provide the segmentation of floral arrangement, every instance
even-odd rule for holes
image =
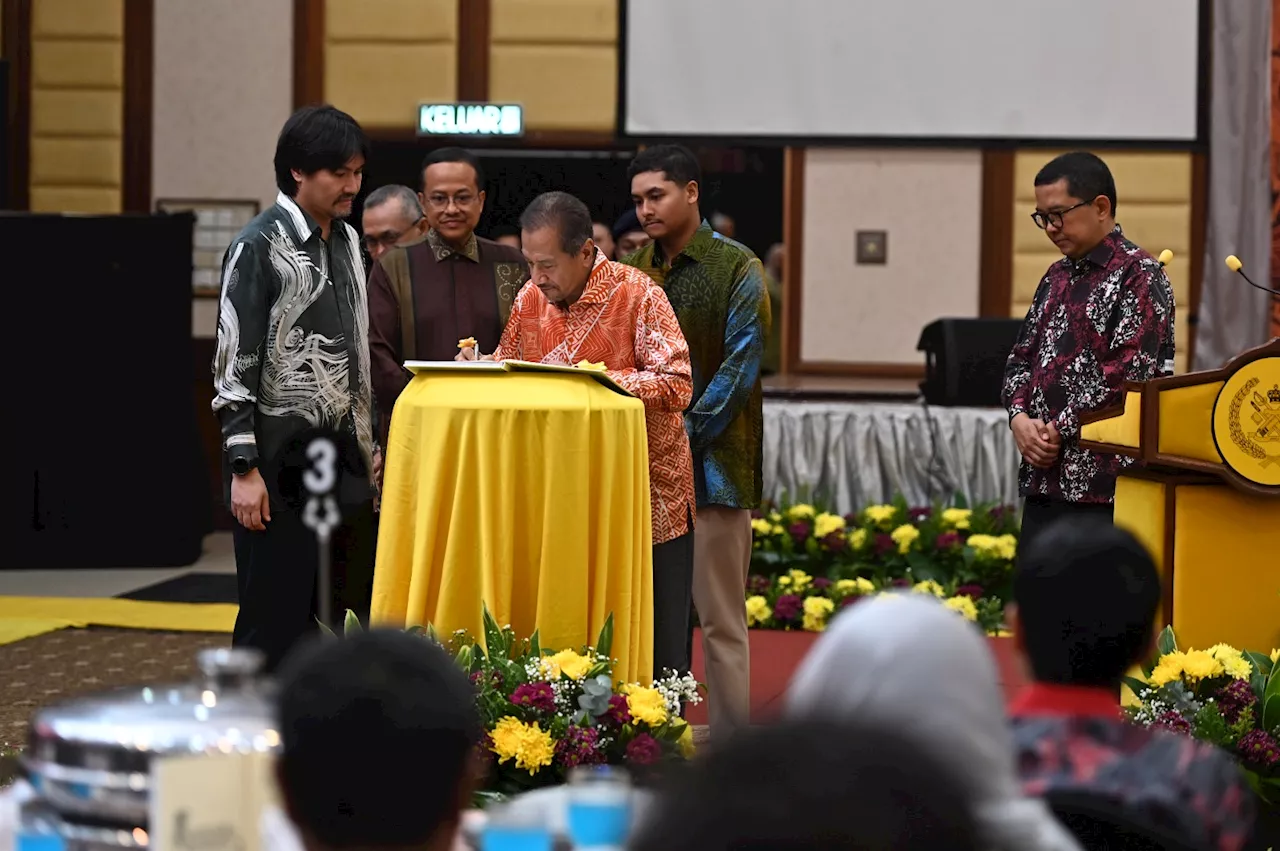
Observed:
[[[1132,721],[1147,727],[1161,728],[1209,742],[1235,756],[1257,794],[1270,805],[1280,805],[1280,650],[1272,650],[1269,655],[1219,644],[1204,650],[1179,650],[1172,628],[1166,628],[1159,637],[1157,661],[1145,668],[1146,682],[1130,678],[1125,681],[1139,701],[1127,709]]]
[[[684,706],[701,703],[700,685],[689,675],[670,671],[650,685],[615,683],[612,676],[614,661],[610,656],[614,628],[611,614],[594,645],[554,652],[541,647],[537,630],[528,638],[518,639],[509,626],[499,627],[486,607],[483,612],[484,647],[463,630],[442,641],[432,626],[414,627],[409,630],[443,646],[469,675],[477,693],[477,705],[486,731],[478,754],[489,769],[484,793],[500,797],[565,782],[568,770],[579,765],[601,764],[624,765],[640,775],[664,763],[688,759],[693,753],[692,728],[680,718]],[[349,612],[344,632],[359,631],[359,621]]]
[[[774,577],[754,575],[748,581],[746,605],[748,628],[823,632],[833,616],[845,607],[882,593],[905,592],[928,594],[942,600],[944,605],[968,620],[978,623],[989,635],[1001,635],[1003,625],[1003,603],[999,598],[978,596],[982,590],[976,586],[948,587],[934,580],[925,580],[912,584],[908,579],[896,579],[883,586],[864,577],[835,579],[813,577],[801,570],[793,568],[785,574]]]
[[[805,502],[766,508],[753,516],[752,575],[747,586],[748,616],[756,628],[821,630],[832,612],[872,593],[907,588],[934,594],[961,613],[992,631],[1000,628],[1004,604],[1011,594],[1012,568],[1016,556],[1018,521],[1014,508],[991,504],[970,509],[958,495],[954,505],[910,508],[901,498],[890,504],[872,505],[845,517]]]

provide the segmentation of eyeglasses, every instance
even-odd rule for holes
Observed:
[[[419,217],[409,227],[398,233],[392,232],[387,232],[380,235],[372,234],[365,235],[362,240],[366,250],[372,252],[379,247],[392,248],[422,221],[423,217]]]
[[[1056,229],[1061,229],[1063,225],[1063,218],[1065,214],[1081,207],[1089,205],[1093,203],[1093,199],[1080,202],[1072,206],[1062,210],[1042,213],[1038,211],[1032,213],[1031,217],[1039,229],[1045,229],[1051,225]]]
[[[469,193],[461,193],[453,196],[449,196],[442,193],[435,193],[426,197],[426,201],[429,208],[442,211],[447,209],[452,204],[460,209],[470,207],[478,197]]]

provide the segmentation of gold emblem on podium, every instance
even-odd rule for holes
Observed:
[[[1228,467],[1249,481],[1266,486],[1280,486],[1280,357],[1267,357],[1246,364],[1227,379],[1215,404],[1213,416],[1213,435],[1219,451]]]

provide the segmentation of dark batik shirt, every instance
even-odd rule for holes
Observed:
[[[1093,698],[1091,689],[1035,685],[1016,698],[1010,706],[1018,767],[1025,794],[1037,797],[1058,795],[1091,798],[1129,815],[1134,820],[1187,838],[1192,846],[1230,851],[1243,849],[1254,829],[1257,801],[1233,758],[1212,746],[1172,732],[1141,727],[1123,719],[1113,694],[1103,693]]]
[[[472,235],[459,251],[450,246],[432,229],[422,241],[410,246],[393,249],[372,266],[369,287],[370,338],[374,388],[385,429],[389,422],[395,401],[412,376],[403,367],[404,360],[452,361],[457,354],[459,340],[474,336],[482,353],[491,353],[498,345],[511,303],[529,276],[527,264],[519,250]],[[400,306],[387,269],[396,261],[393,252],[406,253],[412,290],[416,352],[406,352],[402,340]]]
[[[1021,494],[1074,502],[1105,503],[1113,501],[1117,473],[1133,461],[1125,457],[1089,452],[1078,447],[1081,415],[1121,403],[1125,380],[1143,381],[1171,372],[1174,347],[1174,296],[1167,276],[1154,257],[1125,238],[1119,226],[1082,260],[1062,259],[1051,266],[1037,289],[1005,371],[1003,401],[1011,418],[1020,413],[1055,424],[1063,439],[1059,455],[1052,467],[1042,470],[1022,461],[1019,478]]]
[[[341,496],[351,502],[372,496],[369,478],[374,444],[366,287],[363,261],[356,232],[342,221],[333,221],[327,243],[317,223],[283,192],[274,205],[253,219],[235,238],[224,255],[215,359],[213,365],[215,396],[212,405],[221,422],[224,450],[226,499],[230,501],[230,463],[237,457],[258,461],[269,490],[273,511],[281,507],[277,464],[290,439],[310,428],[330,429],[350,439],[349,476],[344,477]]]
[[[693,453],[697,504],[754,509],[762,496],[763,417],[760,366],[771,317],[762,263],[746,246],[714,232],[705,220],[681,253],[668,263],[654,241],[621,261],[645,272],[666,292],[690,348],[693,380],[693,402],[684,415]]]

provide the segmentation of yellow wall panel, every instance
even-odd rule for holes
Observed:
[[[31,118],[33,135],[86,136],[109,136],[118,137],[122,134],[123,104],[123,92],[106,90],[68,90],[51,89],[40,92],[40,98],[33,100]]]
[[[324,90],[326,100],[350,114],[364,125],[380,127],[416,126],[418,105],[425,101],[448,101],[456,98],[456,44],[367,43],[353,44],[334,43],[327,46]]]
[[[458,0],[327,0],[325,8],[326,41],[331,42],[366,41],[423,42],[438,41],[455,42],[458,32]]]
[[[586,43],[615,45],[617,40],[617,0],[491,0],[490,34],[493,43]]]
[[[122,38],[124,29],[123,0],[32,0],[32,32],[34,38],[51,37],[93,37]]]
[[[526,126],[531,129],[548,130],[612,131],[615,127],[616,103],[616,49],[612,46],[516,45],[493,44],[490,56],[490,101],[519,103],[524,107]]]
[[[87,41],[34,39],[32,57],[32,87],[95,88],[121,88],[123,84],[123,50],[121,41]]]
[[[41,137],[33,137],[31,148],[31,178],[33,185],[74,186],[98,186],[119,187],[121,175],[121,143],[119,139],[80,139]]]
[[[96,214],[113,214],[121,211],[121,191],[117,188],[94,188],[48,187],[33,186],[30,191],[30,209],[34,212],[66,212]]]

